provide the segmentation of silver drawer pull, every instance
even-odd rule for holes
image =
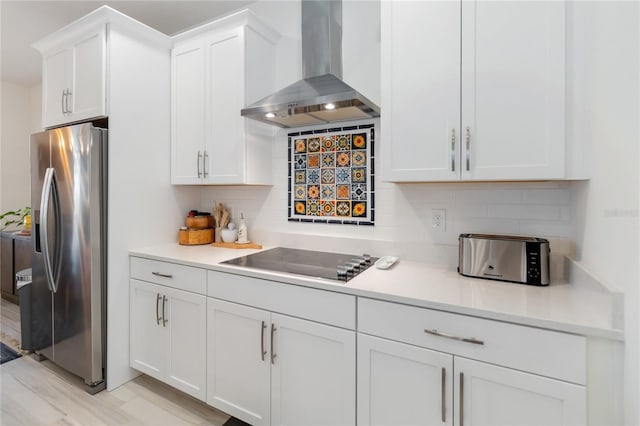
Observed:
[[[425,333],[454,340],[480,345],[484,345],[484,341],[479,340],[475,338],[465,338],[445,333],[439,331],[435,329],[430,330],[428,329],[424,329]]]
[[[152,272],[153,275],[166,278],[173,278],[173,275],[169,274],[165,274],[158,272]]]

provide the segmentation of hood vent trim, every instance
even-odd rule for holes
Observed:
[[[284,128],[291,128],[326,124],[334,122],[368,119],[381,116],[379,107],[366,97],[340,79],[342,72],[342,6],[341,1],[311,0],[302,0],[301,7],[302,55],[304,78],[241,110],[241,116]],[[328,109],[327,104],[334,107]]]

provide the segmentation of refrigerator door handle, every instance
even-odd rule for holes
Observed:
[[[56,234],[60,231],[60,209],[55,172],[55,168],[47,168],[44,179],[41,200],[41,231],[40,235],[42,251],[44,259],[45,273],[49,290],[57,293],[61,260],[59,256],[60,250],[60,237],[56,235],[55,242],[54,262],[52,262],[51,249],[49,246],[49,220],[48,216],[49,212],[49,201],[53,199],[55,230]]]

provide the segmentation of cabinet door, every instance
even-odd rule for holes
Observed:
[[[223,411],[255,426],[270,424],[270,334],[270,312],[211,298],[207,299],[207,403]]]
[[[462,178],[466,180],[563,178],[565,159],[564,116],[565,104],[565,3],[561,1],[539,2],[504,1],[488,2],[462,1],[462,81],[463,173]],[[469,150],[466,142],[468,128]],[[469,169],[465,166],[469,158]]]
[[[106,28],[85,37],[73,44],[73,74],[69,107],[72,112],[68,121],[77,121],[106,115],[106,74],[105,70],[106,62]]]
[[[586,387],[467,359],[456,357],[454,361],[455,368],[454,387],[455,402],[454,407],[454,416],[457,416],[456,424],[479,425],[586,425]]]
[[[162,305],[163,287],[136,280],[130,280],[130,366],[157,379],[164,380],[163,375],[166,370],[168,351],[167,343],[168,339],[168,329],[162,324]]]
[[[271,350],[274,357],[271,369],[271,409],[273,425],[354,425],[356,420],[355,413],[356,398],[355,385],[356,376],[355,365],[355,332],[281,315],[272,314],[272,322],[275,329],[273,343]]]
[[[460,167],[460,2],[394,2],[390,1],[381,3],[382,59],[382,114],[381,119],[383,179],[393,181],[459,180]]]
[[[172,184],[195,184],[202,183],[205,136],[205,77],[204,43],[201,38],[175,47],[172,52],[172,112],[172,131],[171,144],[172,148],[171,171]]]
[[[15,287],[14,256],[13,250],[14,248],[14,239],[3,235],[0,238],[0,289],[3,297],[13,301],[14,300],[13,296]]]
[[[246,83],[245,62],[245,43],[244,26],[232,31],[216,34],[206,40],[206,71],[207,115],[206,119],[207,131],[207,136],[205,168],[205,183],[224,184],[245,183],[245,118],[241,117],[240,111],[245,105],[245,87]]]
[[[163,303],[163,326],[169,330],[168,345],[165,349],[168,353],[168,361],[165,382],[186,393],[204,401],[206,396],[206,296],[174,289],[164,288],[164,294],[168,299],[168,304]]]
[[[453,364],[453,356],[442,353],[366,335],[358,334],[358,425],[418,425],[453,424],[452,390]]]
[[[65,112],[68,107],[64,104],[67,100],[66,91],[71,88],[72,78],[73,56],[72,49],[65,48],[54,52],[43,57],[43,127],[51,127],[66,121]]]

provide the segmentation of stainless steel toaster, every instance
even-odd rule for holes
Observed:
[[[550,249],[548,240],[542,238],[501,235],[475,234],[459,234],[459,260],[458,271],[461,275],[496,280],[543,286],[549,285],[549,259]]]

